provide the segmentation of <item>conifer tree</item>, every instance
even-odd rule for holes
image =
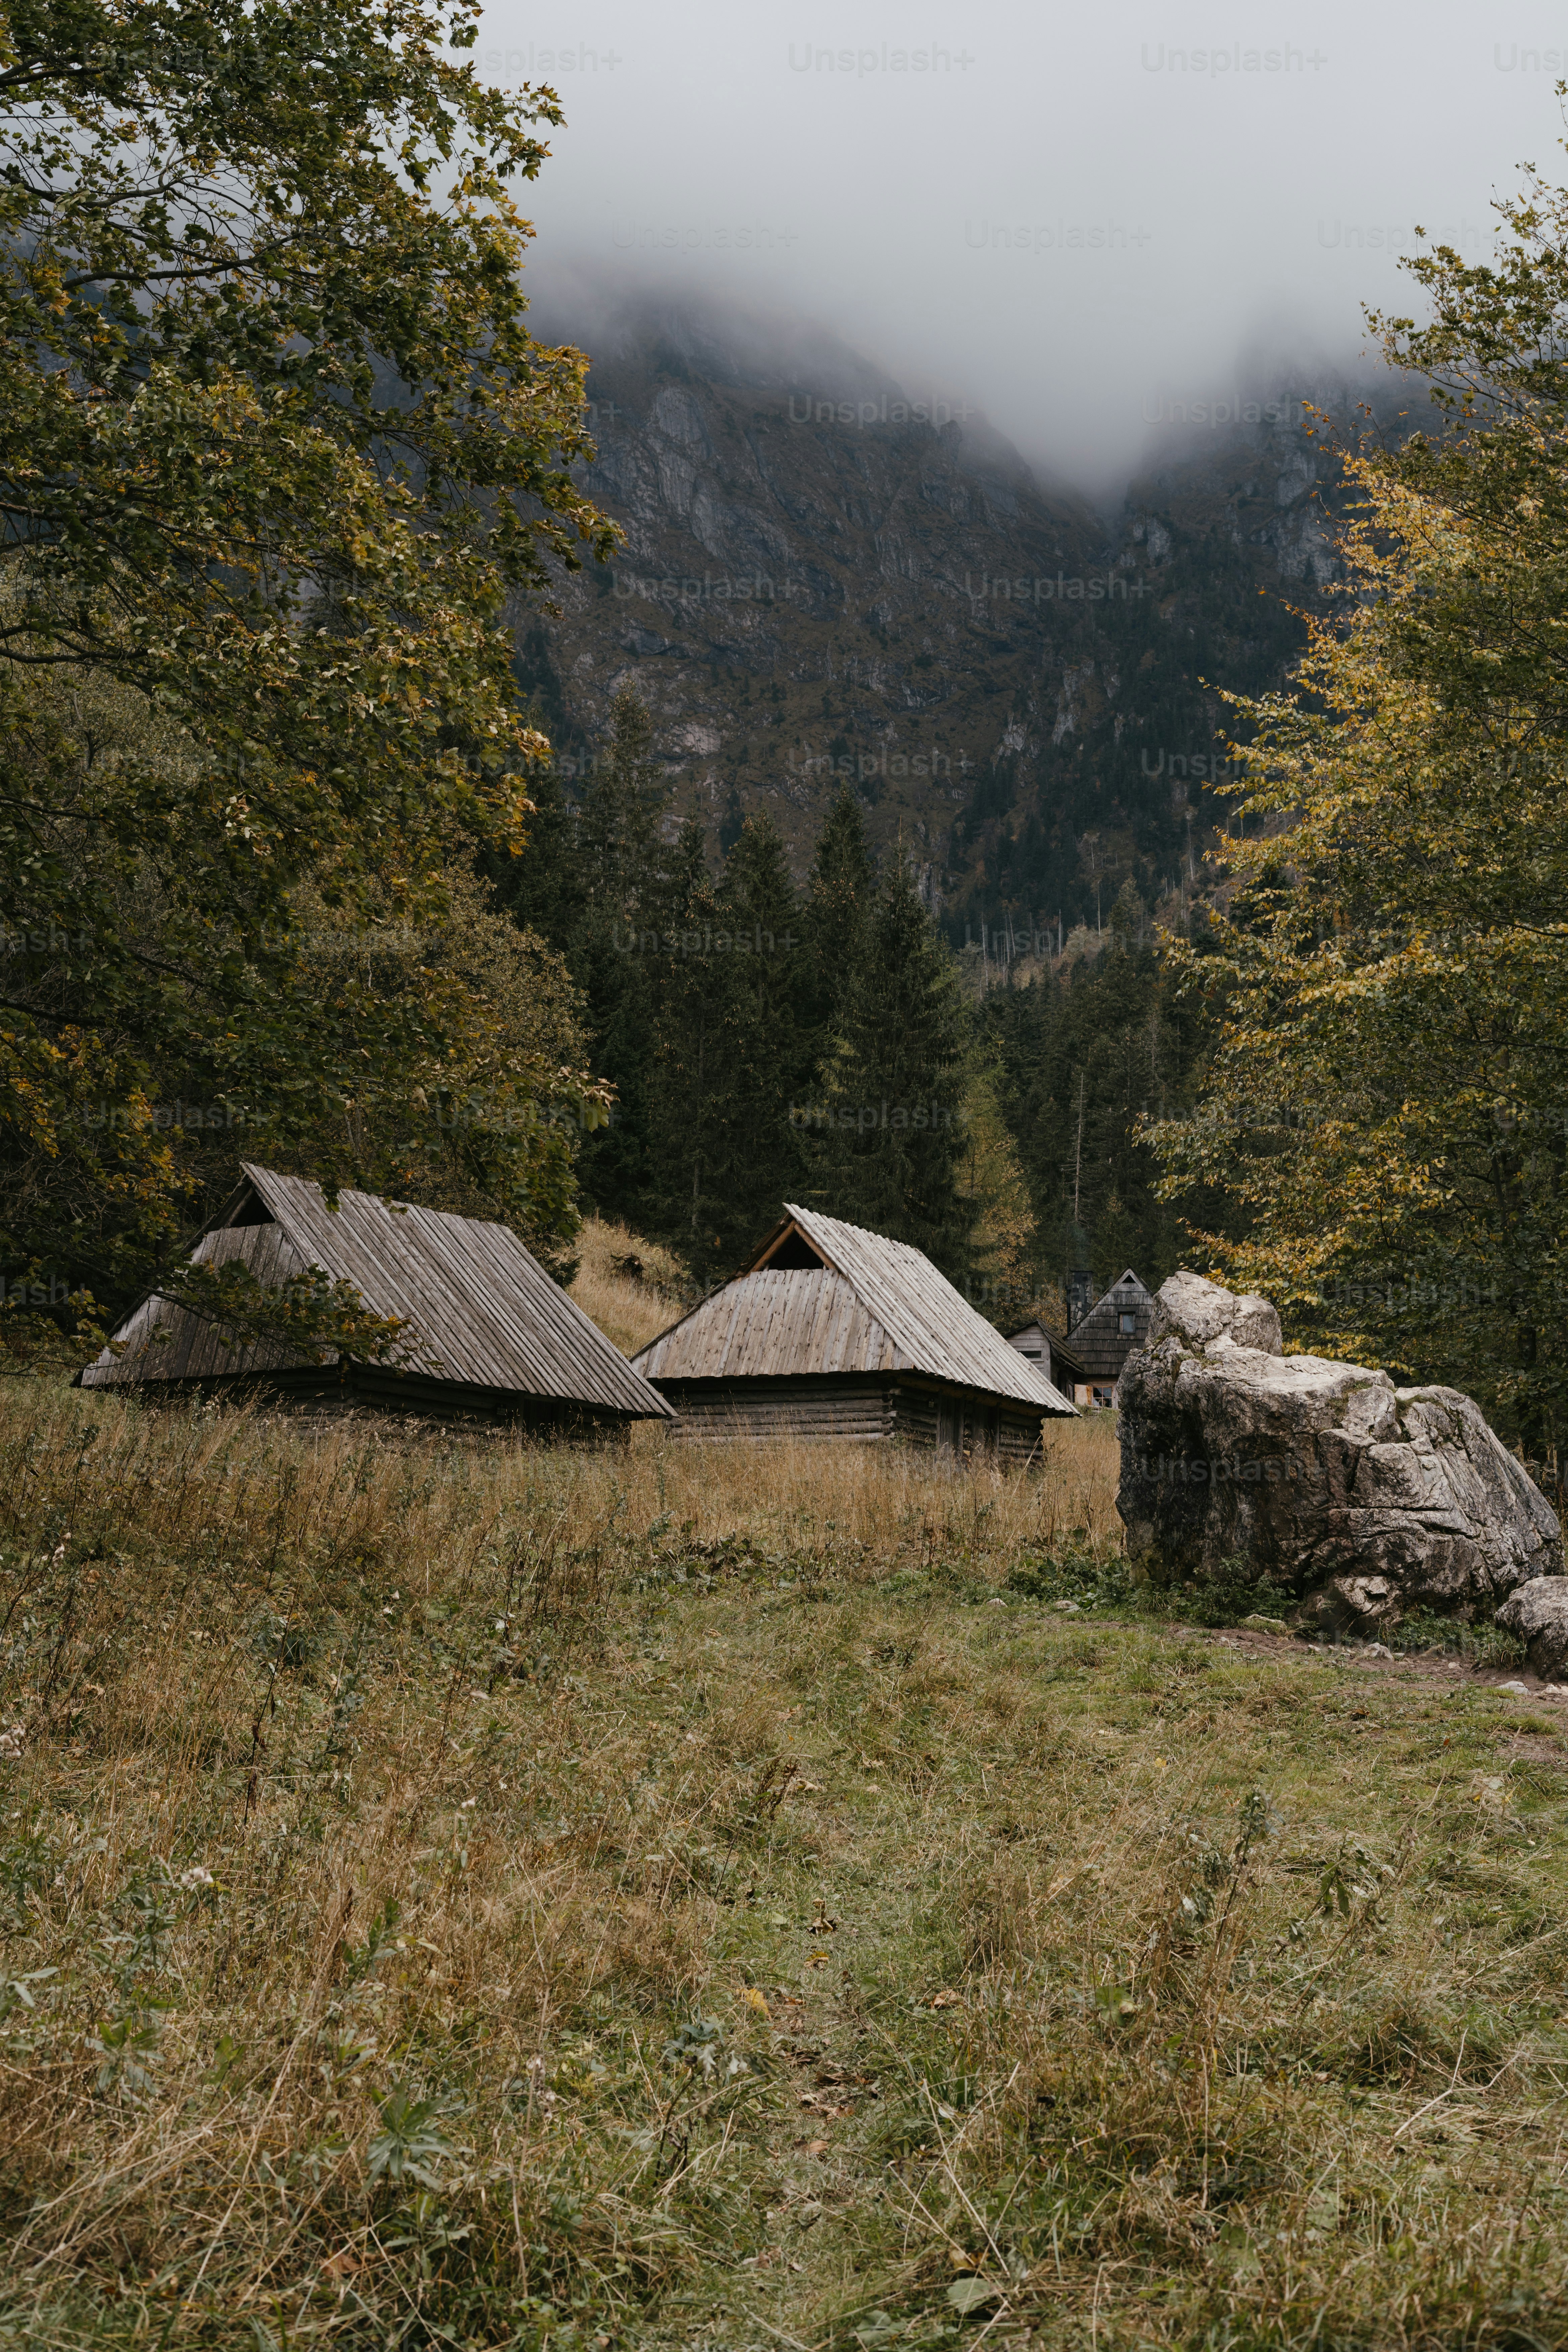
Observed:
[[[658,945],[671,913],[671,887],[660,833],[669,789],[653,750],[653,724],[643,700],[627,687],[613,700],[610,739],[584,794],[576,829],[584,906],[568,954],[573,972],[584,992],[598,1066],[616,1085],[618,1103],[611,1125],[590,1138],[584,1155],[583,1180],[593,1202],[604,1213],[635,1219],[649,1179],[650,1082],[667,960]]]
[[[521,929],[530,930],[559,953],[567,953],[576,939],[585,913],[584,880],[579,849],[577,807],[564,788],[553,756],[527,769],[524,779],[531,806],[521,852],[510,855],[492,849],[480,856],[480,869],[494,885],[497,900]],[[526,722],[543,732],[542,716],[532,697],[525,707]]]
[[[582,870],[578,852],[576,810],[548,764],[528,777],[529,796],[534,803],[522,855],[505,861],[488,861],[502,900],[521,927],[531,929],[560,950],[569,944],[584,919],[584,908]]]
[[[578,841],[589,898],[601,915],[608,911],[613,928],[618,912],[634,919],[640,907],[646,914],[658,895],[660,827],[670,789],[655,752],[653,722],[643,700],[631,687],[623,687],[612,700],[609,740],[602,756],[595,761],[582,803]]]
[[[748,817],[726,861],[720,908],[732,945],[725,995],[729,1023],[725,1148],[726,1239],[732,1234],[737,1255],[776,1218],[802,1172],[801,1142],[795,1115],[809,1089],[817,1048],[800,986],[804,950],[797,901],[782,838],[770,817]]]
[[[1130,1264],[1155,1287],[1188,1254],[1180,1208],[1160,1197],[1160,1165],[1152,1149],[1134,1134],[1141,1119],[1179,1115],[1193,1098],[1208,1044],[1211,1027],[1197,1002],[1180,998],[1151,938],[1139,942],[1144,909],[1130,884],[1116,899],[1102,952],[988,999],[984,1024],[999,1042],[998,1093],[1008,1128],[1016,1138],[1040,1236],[1040,1265],[1066,1288],[1077,1269],[1091,1270],[1095,1291],[1102,1291]],[[1220,1211],[1212,1195],[1192,1195],[1180,1205],[1206,1222]]]
[[[655,1019],[648,1087],[649,1145],[642,1220],[678,1248],[700,1276],[721,1263],[724,1249],[723,1161],[728,1053],[727,959],[713,947],[723,926],[706,854],[706,826],[694,813],[684,823],[673,851],[668,902],[669,947],[658,962],[659,1001]]]
[[[876,893],[877,877],[859,804],[849,786],[845,785],[829,811],[817,846],[803,920],[804,942],[801,1001],[803,1026],[818,1030],[825,1040],[836,1033]]]
[[[704,827],[690,818],[676,849],[678,913],[670,920],[671,950],[662,961],[661,1000],[652,1088],[655,1097],[651,1223],[686,1254],[700,1277],[728,1274],[778,1213],[798,1174],[801,1152],[790,1115],[809,1068],[813,1039],[798,1024],[795,1001],[799,951],[798,910],[782,840],[769,818],[745,820],[716,888],[707,866]]]
[[[976,1204],[959,1189],[964,1150],[963,1113],[968,1024],[952,959],[920,898],[901,856],[893,858],[871,908],[843,1003],[839,1034],[826,1069],[820,1118],[813,1125],[815,1175],[810,1195],[828,1212],[925,1250],[949,1279],[963,1285],[972,1274]]]

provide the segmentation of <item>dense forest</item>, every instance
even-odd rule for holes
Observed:
[[[765,815],[745,819],[713,872],[711,841],[697,817],[676,825],[648,714],[631,687],[616,697],[609,742],[576,799],[545,775],[529,854],[489,865],[502,903],[563,961],[581,993],[592,1058],[616,1093],[607,1124],[583,1137],[579,1177],[593,1205],[679,1250],[699,1281],[724,1276],[776,1217],[783,1199],[796,1199],[917,1244],[1000,1323],[1060,1309],[1067,1275],[1082,1265],[1100,1289],[1131,1262],[1155,1281],[1178,1262],[1182,1224],[1157,1190],[1157,1161],[1132,1129],[1190,1101],[1201,1067],[1204,1020],[1163,978],[1153,924],[1131,884],[1123,887],[1102,935],[1079,929],[1060,957],[1005,967],[1005,985],[986,991],[922,905],[907,856],[889,853],[878,874],[858,795],[846,786],[828,814],[804,887],[795,887],[779,836]]]

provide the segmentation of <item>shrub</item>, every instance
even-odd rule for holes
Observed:
[[[1133,1581],[1130,1565],[1122,1554],[1095,1549],[1086,1540],[1069,1538],[1066,1548],[1018,1561],[1006,1578],[1007,1589],[1027,1599],[1044,1601],[1071,1601],[1083,1610],[1124,1607],[1133,1594]]]
[[[1182,1613],[1199,1624],[1216,1627],[1233,1625],[1254,1614],[1280,1616],[1294,1605],[1295,1595],[1265,1577],[1241,1557],[1234,1554],[1221,1560],[1210,1573],[1188,1583],[1182,1591]]]
[[[1516,1636],[1493,1624],[1476,1625],[1459,1618],[1420,1610],[1406,1616],[1388,1637],[1391,1646],[1403,1653],[1436,1652],[1477,1664],[1508,1666],[1521,1665],[1526,1658],[1526,1644]]]

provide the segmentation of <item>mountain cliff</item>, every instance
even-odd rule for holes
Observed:
[[[1148,462],[1110,514],[1037,475],[967,403],[915,397],[838,341],[709,311],[632,309],[574,335],[569,319],[548,328],[589,348],[596,461],[580,478],[626,534],[615,561],[559,581],[557,616],[518,616],[518,673],[533,690],[568,783],[586,773],[616,690],[629,679],[649,705],[680,805],[705,808],[724,847],[753,808],[767,807],[802,866],[842,780],[862,795],[875,840],[901,838],[921,862],[927,896],[957,937],[984,922],[1024,937],[1102,916],[1129,875],[1150,899],[1171,888],[1213,830],[1224,772],[1217,688],[1256,691],[1278,682],[1335,570],[1331,524],[1344,490],[1335,461],[1302,427],[1304,397],[1345,419],[1352,394],[1335,383],[1162,406]]]

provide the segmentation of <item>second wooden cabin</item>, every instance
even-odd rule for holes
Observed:
[[[708,1439],[803,1438],[911,1442],[959,1459],[988,1454],[1020,1465],[1038,1454],[1044,1420],[1074,1414],[1074,1405],[970,1306],[919,1249],[786,1202],[786,1215],[742,1272],[644,1349],[633,1365],[679,1413],[676,1434]]]

